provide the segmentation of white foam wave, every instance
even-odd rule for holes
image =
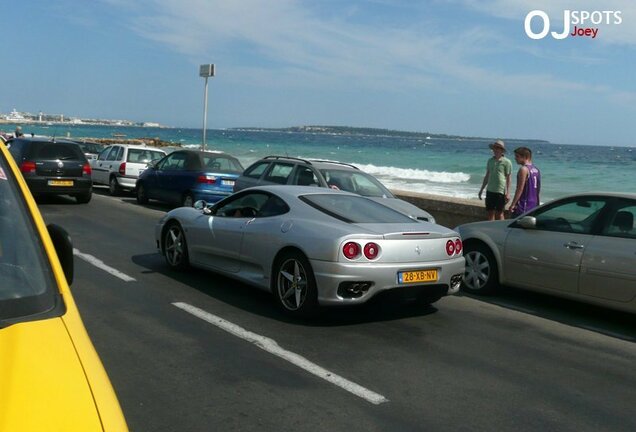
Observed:
[[[359,164],[357,166],[364,171],[375,176],[386,178],[421,181],[426,181],[438,183],[463,183],[469,181],[471,175],[461,172],[443,172],[425,170],[378,166],[370,164],[365,165]]]
[[[444,185],[427,183],[429,184],[386,180],[382,182],[386,187],[392,191],[405,191],[451,197],[469,199],[477,199],[477,188],[466,185],[454,185],[448,184]]]

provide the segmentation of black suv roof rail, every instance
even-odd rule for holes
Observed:
[[[308,160],[300,158],[294,157],[284,156],[274,155],[270,155],[263,158],[261,159],[287,159],[299,161],[306,163],[310,165],[311,165],[311,162]]]
[[[337,161],[327,160],[312,160],[313,162],[322,163],[330,163],[334,164],[347,166],[353,168],[357,170],[359,170],[359,168],[358,167],[351,164]]]

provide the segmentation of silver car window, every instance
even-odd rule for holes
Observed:
[[[107,147],[100,152],[98,156],[98,160],[102,161],[106,159],[113,147],[112,146],[108,146],[110,147]]]
[[[369,199],[359,196],[340,194],[333,194],[315,194],[300,196],[299,198],[307,204],[328,215],[349,223],[419,223],[405,215]]]
[[[262,162],[253,165],[247,169],[243,175],[246,177],[258,179],[263,173],[269,165],[269,162]]]
[[[164,155],[164,153],[157,151],[145,149],[129,149],[127,156],[127,162],[136,163],[148,163],[154,160],[161,159]]]
[[[286,184],[291,173],[294,167],[294,164],[282,163],[274,163],[264,179],[266,181],[279,184]]]
[[[625,202],[617,208],[608,218],[609,223],[603,228],[602,235],[616,237],[636,239],[636,203],[632,202]]]
[[[385,198],[393,196],[377,179],[370,175],[359,171],[332,169],[325,169],[321,171],[329,187],[350,192],[369,197],[381,197]]]
[[[592,199],[584,199],[584,198],[566,202],[562,204],[542,209],[532,214],[536,219],[536,225],[537,229],[549,231],[567,232],[571,232],[583,234],[591,234],[594,223],[601,211],[607,204],[606,200],[598,198]]]
[[[106,159],[108,161],[115,161],[117,156],[118,150],[119,152],[119,148],[118,146],[114,146],[110,151],[107,156]]]
[[[255,217],[270,197],[270,195],[260,192],[254,192],[240,195],[233,199],[228,200],[215,210],[214,214],[217,216],[230,217]]]

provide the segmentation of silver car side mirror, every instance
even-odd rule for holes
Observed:
[[[208,203],[204,200],[197,200],[194,204],[194,208],[201,211],[205,214],[211,214],[211,210],[208,207]]]
[[[525,216],[523,217],[517,221],[517,224],[521,227],[525,229],[531,229],[536,228],[536,218],[532,216]]]

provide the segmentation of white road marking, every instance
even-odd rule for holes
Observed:
[[[185,303],[179,302],[173,303],[173,305],[193,315],[230,333],[255,345],[262,349],[287,361],[355,395],[364,399],[373,404],[377,405],[389,401],[385,397],[361,386],[327,370],[299,355],[281,348],[275,340],[268,338],[246,330],[241,327],[205,311]]]
[[[73,248],[73,254],[79,258],[105,271],[110,274],[127,282],[136,281],[136,279],[129,276],[107,265],[102,261],[95,257],[91,255],[83,253],[77,249]]]

